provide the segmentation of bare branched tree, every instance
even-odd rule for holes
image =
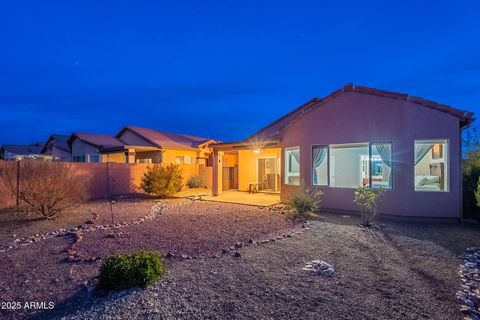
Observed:
[[[23,160],[19,163],[15,162],[4,162],[0,169],[0,177],[7,188],[33,211],[40,214],[46,219],[50,219],[56,217],[61,212],[76,205],[84,200],[86,193],[82,177],[78,174],[74,168],[67,163],[46,161],[42,160]],[[21,166],[17,172],[17,165]]]

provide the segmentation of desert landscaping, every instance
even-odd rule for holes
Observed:
[[[155,200],[142,198],[138,199],[118,199],[114,202],[98,201],[85,204],[58,218],[47,227],[4,212],[1,226],[2,236],[0,290],[5,301],[51,301],[56,304],[54,310],[2,310],[2,314],[9,319],[111,319],[122,317],[145,319],[156,318],[162,319],[225,318],[244,319],[259,318],[348,319],[359,315],[363,319],[462,319],[456,294],[463,288],[459,272],[466,249],[480,242],[478,227],[449,224],[417,223],[379,220],[375,228],[361,227],[357,216],[322,213],[309,215],[306,222],[293,221],[284,206],[260,207],[184,199]],[[114,254],[132,252],[141,249],[150,249],[163,253],[167,272],[164,278],[144,289],[136,288],[97,296],[94,290],[99,267],[105,258]],[[334,266],[335,274],[327,276],[304,271],[305,264],[318,258]]]
[[[0,63],[0,320],[480,320],[480,129],[477,121],[480,105],[480,1],[230,1],[25,1],[3,1],[0,21],[3,42]]]

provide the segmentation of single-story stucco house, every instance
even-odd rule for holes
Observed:
[[[114,147],[102,150],[102,154],[108,154],[125,153],[131,156],[133,163],[150,163],[199,164],[205,164],[211,151],[208,145],[217,142],[213,139],[182,134],[146,128],[131,126],[126,126],[117,133],[116,138],[126,143],[123,147]]]
[[[0,146],[0,159],[5,160],[12,160],[33,159],[52,159],[49,155],[42,154],[42,148],[44,147],[44,143],[35,143],[31,144],[23,145],[7,144]]]
[[[69,138],[67,142],[70,149],[73,162],[106,162],[102,157],[101,153],[101,149],[106,148],[122,146],[125,144],[118,139],[109,135],[90,133],[78,132],[74,132]]]
[[[68,140],[68,144],[71,149],[72,158],[74,162],[98,162],[131,163],[196,164],[206,164],[211,152],[209,145],[217,141],[211,139],[157,130],[130,126],[125,126],[115,137],[103,134],[81,133],[77,132],[72,134]]]
[[[68,143],[69,136],[64,135],[52,134],[48,139],[41,151],[41,153],[47,155],[51,156],[53,160],[64,161],[71,161],[72,157],[71,156],[71,152]]]
[[[321,188],[324,193],[320,206],[331,211],[349,212],[358,211],[353,201],[354,189],[360,186],[385,189],[385,197],[379,208],[380,214],[406,217],[458,219],[462,217],[461,131],[472,123],[474,114],[428,100],[404,94],[348,84],[324,98],[315,98],[268,125],[243,141],[214,144],[213,181],[213,195],[221,195],[222,191],[234,188],[246,192],[254,186],[260,191],[277,192],[283,201],[303,183],[308,187]],[[228,172],[225,178],[224,158],[228,158],[237,168],[233,175]],[[238,185],[232,184],[231,179],[238,179]]]

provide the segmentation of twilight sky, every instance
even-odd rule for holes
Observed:
[[[0,143],[26,143],[46,140],[50,133],[69,134],[74,131],[114,134],[127,124],[215,138],[227,141],[241,139],[315,96],[323,97],[348,82],[416,95],[467,110],[480,113],[480,1],[364,1],[138,1],[3,1],[0,10]]]

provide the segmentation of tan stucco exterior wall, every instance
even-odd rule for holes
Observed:
[[[197,152],[195,151],[180,150],[164,149],[163,154],[163,159],[162,163],[168,164],[172,163],[175,164],[176,162],[176,157],[179,156],[191,156],[192,158],[192,163],[196,163]]]
[[[257,182],[257,174],[258,158],[264,158],[281,157],[281,148],[272,148],[270,149],[263,149],[258,153],[256,153],[252,150],[240,150],[238,153],[238,168],[239,190],[244,191],[248,191],[250,181],[251,182]]]
[[[238,166],[238,155],[236,154],[224,154],[223,157],[223,167],[231,167]]]
[[[101,158],[100,162],[120,163],[126,163],[126,156],[124,152],[122,152],[120,153],[102,154],[100,160]]]
[[[72,158],[78,156],[94,155],[98,154],[98,150],[97,148],[78,139],[74,139],[74,140],[71,147],[72,151]]]

